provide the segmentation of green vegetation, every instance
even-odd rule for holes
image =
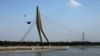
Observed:
[[[71,46],[82,45],[86,45],[91,46],[100,45],[100,42],[90,42],[86,41],[82,42],[78,41],[68,42],[51,42],[48,44],[47,42],[43,42],[43,44],[42,44],[39,42],[31,42],[27,41],[23,42],[19,41],[0,41],[0,46],[41,46],[39,45],[48,46],[48,45],[55,46],[67,46],[67,45]]]

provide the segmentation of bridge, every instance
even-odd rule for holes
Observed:
[[[38,34],[41,44],[43,43],[43,37],[49,43],[49,38],[51,38],[55,40],[58,38],[61,39],[63,36],[66,40],[67,38],[74,38],[75,39],[75,37],[79,37],[80,39],[79,41],[84,40],[84,38],[85,36],[84,36],[84,32],[81,33],[67,27],[66,27],[61,24],[59,22],[56,22],[57,21],[51,20],[50,19],[48,21],[46,21],[47,20],[42,18],[40,11],[38,6],[36,7],[36,19],[34,21],[29,21],[25,23],[30,24],[30,26],[29,29],[26,32],[22,38],[21,41],[24,41],[25,39],[28,35],[30,33],[30,31],[32,31],[33,27],[36,26]],[[54,24],[53,23],[49,23],[49,21],[53,21],[54,22]],[[54,38],[51,36],[52,35],[54,36]],[[48,22],[48,24],[46,22]],[[52,25],[54,25],[53,27]],[[52,25],[49,25],[52,24]],[[45,26],[46,26],[46,29]],[[48,31],[50,31],[48,32]],[[62,33],[62,32],[64,32]],[[45,22],[44,22],[45,21]],[[51,32],[51,33],[50,32]],[[49,37],[48,37],[49,36]],[[56,39],[55,38],[56,38]]]

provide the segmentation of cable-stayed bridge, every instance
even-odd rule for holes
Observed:
[[[66,27],[66,26],[62,24],[55,20],[54,20],[42,15],[42,12],[41,14],[37,5],[36,14],[36,18],[32,20],[34,21],[29,21],[25,23],[29,24],[29,28],[28,29],[25,33],[26,34],[22,34],[24,35],[21,40],[22,41],[24,41],[30,38],[32,40],[33,38],[33,41],[39,41],[39,37],[40,39],[41,43],[42,42],[46,40],[47,42],[52,41],[69,41],[66,39],[71,39],[69,40],[74,39],[76,42],[77,40],[81,41],[82,37],[82,33],[75,30],[73,30],[73,28]],[[38,40],[35,40],[36,37]]]

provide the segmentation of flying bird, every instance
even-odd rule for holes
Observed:
[[[29,21],[25,23],[30,24],[31,24],[31,21]]]
[[[23,16],[26,17],[26,15]]]

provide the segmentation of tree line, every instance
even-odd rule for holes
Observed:
[[[49,45],[54,46],[67,46],[67,45],[71,46],[84,45],[94,46],[95,45],[100,45],[100,42],[95,42],[83,41],[79,41],[65,42],[62,41],[58,42],[51,42],[47,43],[49,42],[44,42],[42,43],[38,41],[37,42],[27,41],[22,41],[24,42],[20,41],[0,41],[0,46],[42,46],[40,45],[47,46]]]

